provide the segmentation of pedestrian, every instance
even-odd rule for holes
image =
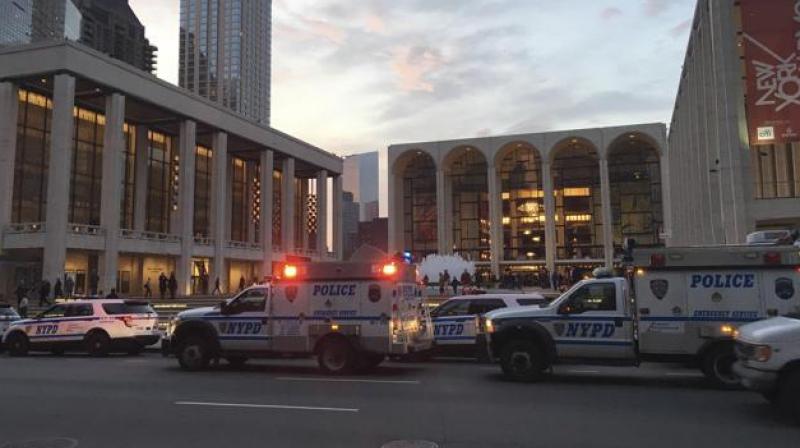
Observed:
[[[22,298],[19,303],[18,306],[19,312],[21,317],[23,318],[27,318],[28,316],[28,312],[29,300],[27,296],[27,294],[23,294]]]
[[[425,274],[422,280],[423,286],[426,292],[426,294],[430,283],[429,278],[427,274]]]
[[[99,277],[96,272],[92,272],[90,280],[90,287],[91,295],[96,296],[97,296],[98,293]]]
[[[439,292],[440,296],[444,296],[445,287],[446,287],[444,279],[444,274],[440,272],[439,275],[438,283],[439,287]]]
[[[549,278],[550,284],[550,289],[557,290],[558,288],[558,269],[554,267],[554,270],[550,272],[550,280]]]
[[[152,296],[152,292],[150,284],[150,278],[148,277],[144,285],[144,294],[145,298],[151,298]]]
[[[458,279],[459,278],[453,277],[451,284],[453,291],[453,295],[457,295],[458,293],[458,287],[460,283]]]
[[[50,283],[45,279],[43,279],[40,286],[39,297],[39,306],[49,305]]]
[[[62,283],[60,278],[57,278],[53,288],[54,294],[54,299],[59,299],[63,297],[63,290]]]
[[[17,304],[19,308],[23,298],[27,296],[26,295],[27,291],[24,285],[24,282],[19,282],[18,286],[15,291],[15,292],[17,299]]]
[[[471,276],[467,270],[468,269],[464,269],[464,271],[461,276],[460,281],[461,285],[467,287],[465,286],[470,286],[472,282],[472,280]]]
[[[162,301],[165,297],[168,285],[168,281],[167,278],[163,272],[161,272],[159,278],[159,286],[160,298]]]
[[[240,278],[239,285],[239,289],[238,291],[240,292],[244,290],[246,286],[246,281],[244,276],[242,275]]]
[[[65,292],[65,296],[68,298],[72,298],[74,292],[75,284],[74,280],[72,278],[69,274],[65,274],[64,286]]]
[[[168,287],[170,294],[170,299],[173,300],[175,299],[178,286],[176,277],[175,276],[174,272],[171,272],[171,274],[168,281]]]
[[[112,288],[109,293],[105,298],[108,299],[116,299],[120,298],[118,296],[115,288]]]
[[[221,291],[220,281],[219,277],[216,277],[215,281],[215,285],[212,295],[218,295],[216,294],[222,295],[222,289]]]

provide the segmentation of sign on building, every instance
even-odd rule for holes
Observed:
[[[747,115],[750,140],[751,144],[777,144],[800,140],[800,0],[741,0],[742,23],[747,82]]]

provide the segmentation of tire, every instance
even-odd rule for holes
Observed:
[[[726,344],[724,345],[718,345],[710,349],[703,355],[701,368],[703,373],[707,379],[714,387],[727,390],[740,389],[741,387],[739,378],[734,373],[732,367],[736,360],[732,345]]]
[[[503,349],[500,358],[501,367],[504,374],[507,378],[514,381],[529,382],[539,381],[544,377],[544,373],[548,366],[541,348],[535,342],[522,340],[512,340]]]
[[[783,374],[780,383],[779,395],[776,398],[775,404],[777,405],[781,413],[792,419],[795,423],[800,425],[800,369],[794,369]]]
[[[109,354],[111,345],[111,338],[104,332],[96,331],[89,334],[86,338],[84,343],[88,354],[93,357],[104,357]]]
[[[195,336],[190,336],[181,344],[177,354],[179,364],[184,370],[191,371],[200,371],[208,368],[211,358],[211,348],[207,341],[203,338]]]
[[[30,344],[27,336],[19,331],[14,333],[10,334],[6,340],[6,347],[10,356],[15,357],[20,357],[27,356],[29,352]]]
[[[248,358],[241,356],[233,356],[225,358],[229,365],[234,368],[238,369],[243,367],[247,362]]]
[[[369,353],[362,353],[358,358],[358,372],[368,372],[373,370],[379,366],[385,359],[385,355],[381,355]]]
[[[350,343],[342,339],[334,338],[323,342],[318,353],[318,362],[319,366],[324,373],[332,375],[340,375],[349,373],[355,368],[356,354]]]

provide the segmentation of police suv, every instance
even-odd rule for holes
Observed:
[[[739,381],[731,370],[735,358],[732,338],[738,325],[772,316],[784,314],[800,303],[798,267],[800,260],[797,249],[790,246],[729,246],[708,248],[676,248],[640,251],[634,256],[626,278],[605,277],[581,281],[553,302],[540,308],[524,308],[494,311],[487,314],[483,324],[490,358],[498,360],[505,375],[515,380],[537,380],[554,363],[580,360],[589,363],[629,363],[635,365],[644,360],[698,360],[706,376],[719,386],[734,387]]]
[[[0,342],[2,341],[2,336],[13,321],[21,319],[19,315],[10,304],[0,303]],[[0,350],[2,350],[4,347],[2,343],[0,343]]]
[[[178,313],[162,343],[164,354],[175,354],[181,367],[188,370],[198,370],[207,367],[212,359],[224,358],[233,365],[241,365],[249,359],[279,354],[296,355],[316,355],[321,369],[327,373],[336,374],[375,367],[388,355],[405,355],[430,349],[432,342],[432,326],[415,279],[415,267],[390,261],[385,264],[355,263],[322,263],[286,264],[278,277],[266,284],[251,287],[216,307],[190,310]]]
[[[540,305],[548,301],[542,294],[536,293],[529,294],[488,294],[457,296],[449,299],[430,312],[434,327],[435,349],[437,353],[472,356],[479,355],[476,351],[476,336],[481,316],[493,310],[535,305]]]
[[[82,351],[98,357],[117,351],[138,354],[147,346],[157,343],[161,335],[157,328],[157,315],[148,302],[125,300],[80,300],[71,302],[55,304],[32,319],[15,320],[3,336],[3,342],[11,356],[25,356],[30,351],[49,351],[59,354],[69,351]]]

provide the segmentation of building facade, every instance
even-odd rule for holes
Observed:
[[[670,169],[672,173],[673,225],[670,243],[678,245],[743,243],[748,233],[756,230],[777,228],[800,229],[800,137],[792,128],[800,130],[800,104],[797,100],[798,69],[794,63],[783,68],[773,54],[759,52],[767,45],[756,44],[751,55],[747,49],[759,36],[749,36],[745,27],[752,23],[763,22],[770,46],[779,51],[781,57],[796,51],[796,33],[800,31],[800,25],[794,20],[799,2],[788,0],[731,2],[727,0],[700,0],[697,6],[669,134]],[[752,120],[763,106],[778,110],[779,117],[763,128],[769,132],[753,141],[749,129],[761,126]],[[781,126],[786,130],[780,135],[770,134],[774,126]],[[758,11],[743,16],[742,6]],[[773,96],[777,86],[779,95],[789,102]],[[749,73],[759,66],[761,75]],[[784,79],[775,79],[779,70]]]
[[[358,230],[360,209],[360,205],[354,201],[353,193],[348,191],[344,191],[342,202],[343,251],[343,255],[344,259],[349,259],[352,254],[358,249],[359,241]]]
[[[72,0],[0,0],[0,46],[22,45],[34,42],[54,41],[66,39],[74,41],[79,41],[81,31],[82,15]]]
[[[265,125],[270,124],[271,64],[271,0],[180,0],[180,42],[179,85],[193,92],[218,103],[252,120]]]
[[[159,275],[175,273],[181,295],[209,292],[218,277],[224,291],[233,290],[242,278],[249,282],[272,272],[273,263],[299,256],[318,261],[341,257],[342,159],[280,132],[245,119],[231,111],[82,45],[61,41],[0,49],[0,230],[0,292],[9,295],[20,282],[29,286],[43,278],[52,283],[66,275],[73,277],[79,293],[116,290],[127,295],[140,295],[147,283],[157,292]],[[333,242],[328,242],[328,225],[333,226]],[[331,207],[333,218],[319,220]],[[328,201],[329,182],[333,191],[333,204]]]
[[[360,208],[359,217],[359,222],[366,222],[371,221],[379,216],[379,156],[378,152],[365,153],[347,156],[344,159],[344,186],[345,190],[353,193],[354,201],[359,204]]]
[[[646,124],[619,127],[394,145],[389,148],[389,217],[388,228],[390,253],[410,251],[417,260],[431,254],[457,254],[474,262],[481,272],[497,276],[510,271],[535,271],[545,266],[552,271],[556,266],[577,265],[585,266],[612,265],[619,254],[624,238],[634,238],[640,246],[662,246],[670,232],[669,168],[665,124]]]
[[[74,0],[82,16],[82,22],[80,30],[80,42],[114,58],[125,62],[147,72],[154,73],[156,69],[156,62],[157,48],[151,44],[145,35],[145,29],[129,5],[128,0]]]

